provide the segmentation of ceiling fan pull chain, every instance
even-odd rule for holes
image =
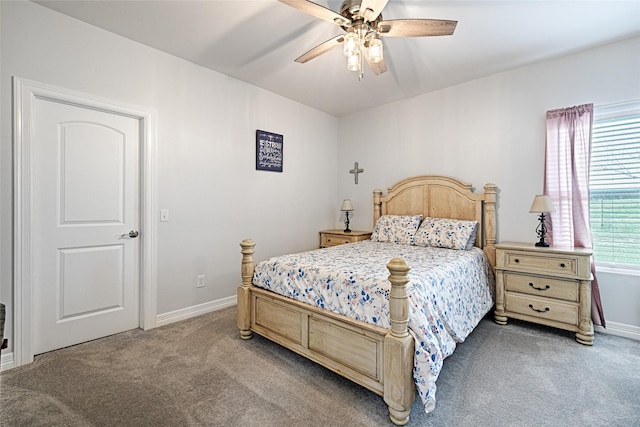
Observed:
[[[359,82],[361,82],[363,80],[364,76],[364,54],[362,44],[360,46],[360,65],[359,78]]]
[[[360,29],[358,33],[359,35],[359,39],[360,61],[360,67],[358,79],[360,83],[363,80],[364,76],[364,60],[365,62],[364,54],[365,56],[364,45],[365,31],[362,30],[364,29]]]

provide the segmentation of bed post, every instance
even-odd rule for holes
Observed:
[[[374,228],[376,224],[382,213],[381,209],[382,205],[381,199],[382,195],[382,190],[376,188],[373,192],[374,196],[373,200],[374,208],[373,226]]]
[[[241,253],[243,254],[241,268],[242,283],[237,292],[237,325],[240,330],[240,337],[245,340],[252,338],[252,332],[250,328],[251,313],[250,312],[251,303],[250,298],[250,288],[252,285],[252,279],[254,271],[254,263],[253,256],[255,244],[251,239],[245,239],[239,244],[242,248]]]
[[[409,420],[410,409],[415,397],[415,386],[413,378],[413,365],[414,339],[408,330],[408,323],[410,307],[406,287],[408,280],[407,275],[410,269],[404,260],[399,258],[394,258],[387,265],[391,287],[389,307],[391,327],[384,340],[384,400],[388,405],[391,421],[397,425],[405,425]]]
[[[497,188],[495,184],[489,184],[484,185],[485,195],[485,210],[484,225],[485,235],[484,250],[489,260],[490,264],[495,272],[496,260],[496,250],[495,246],[496,242],[496,212]]]

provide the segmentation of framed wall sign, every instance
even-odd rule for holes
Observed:
[[[283,135],[273,133],[260,130],[256,130],[256,169],[259,170],[282,172],[283,168]]]

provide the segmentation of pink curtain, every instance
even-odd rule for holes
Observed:
[[[546,115],[547,130],[544,193],[550,197],[555,209],[548,217],[549,242],[558,246],[593,248],[590,226],[589,205],[589,173],[591,153],[591,131],[593,119],[593,103],[571,107],[548,111]],[[592,256],[591,265],[593,280],[591,289],[592,301],[591,317],[595,325],[606,326],[595,270],[595,264]]]

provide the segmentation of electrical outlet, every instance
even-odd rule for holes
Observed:
[[[196,287],[199,288],[205,287],[205,275],[199,275],[198,274],[197,279]]]

